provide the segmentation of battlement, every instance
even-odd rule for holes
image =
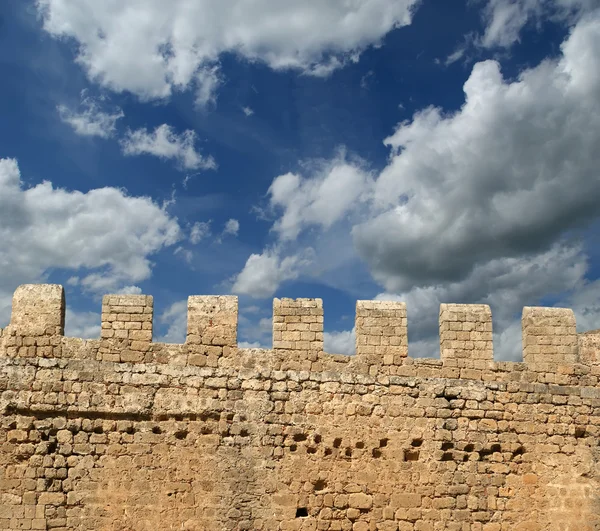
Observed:
[[[253,350],[253,355],[267,365],[308,370],[330,369],[372,374],[409,375],[438,370],[456,377],[480,379],[485,371],[527,371],[550,374],[558,381],[575,381],[570,376],[582,377],[587,386],[600,365],[598,350],[600,333],[577,334],[573,310],[558,308],[524,307],[522,317],[523,363],[495,362],[492,335],[493,326],[491,309],[488,305],[441,304],[439,315],[440,360],[409,358],[407,308],[405,303],[386,301],[356,301],[356,355],[348,357],[323,352],[323,304],[321,299],[282,299],[273,300],[273,350]],[[8,357],[64,357],[87,358],[114,362],[143,363],[152,362],[202,366],[234,365],[249,355],[247,349],[237,349],[238,302],[236,296],[190,296],[188,300],[187,336],[184,344],[174,345],[153,342],[153,297],[146,295],[105,295],[102,302],[101,337],[98,341],[64,338],[65,300],[63,287],[56,285],[22,285],[15,291],[10,325],[4,330],[2,344]]]
[[[10,324],[0,334],[0,529],[100,530],[297,531],[419,531],[592,530],[600,528],[600,330],[577,335],[575,317],[569,309],[525,307],[522,316],[523,363],[494,361],[492,313],[488,305],[441,304],[439,315],[440,360],[411,358],[406,305],[397,301],[356,301],[356,355],[348,356],[323,352],[323,304],[321,299],[275,299],[273,303],[273,349],[242,349],[237,345],[238,299],[232,296],[191,296],[188,300],[187,336],[183,344],[167,344],[153,341],[153,297],[146,295],[107,295],[102,299],[101,338],[92,340],[64,337],[65,296],[59,285],[24,285],[15,290]]]
[[[577,334],[573,310],[558,308],[524,307],[522,318],[523,361],[529,370],[545,372],[556,371],[558,367],[598,364],[597,343],[600,333]],[[62,357],[60,345],[50,339],[64,336],[65,298],[62,286],[51,284],[21,285],[15,292],[10,324],[3,333],[5,337],[29,338],[26,342],[17,346],[4,342],[9,356],[28,357],[39,355],[43,357]],[[101,335],[98,350],[100,358],[106,361],[137,362],[151,361],[155,358],[150,353],[164,350],[164,344],[153,343],[153,298],[148,295],[105,295],[102,302]],[[405,303],[385,301],[356,301],[356,364],[371,367],[399,367],[416,363],[409,356],[407,308]],[[486,369],[495,360],[492,333],[492,313],[489,306],[478,304],[441,304],[439,316],[440,353],[442,366],[463,369]],[[193,364],[202,365],[210,359],[212,363],[222,357],[231,357],[237,348],[238,302],[235,296],[194,296],[188,298],[187,338],[184,345],[193,353]],[[279,356],[316,361],[328,356],[323,350],[323,301],[319,299],[284,299],[273,299],[273,352]]]

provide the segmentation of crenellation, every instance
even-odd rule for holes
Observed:
[[[145,295],[104,295],[102,302],[101,325],[101,342],[99,354],[105,361],[118,361],[136,363],[141,362],[148,358],[151,347],[153,329],[153,297]]]
[[[278,350],[302,352],[316,360],[317,356],[323,352],[323,310],[322,299],[294,299],[285,298],[273,300],[273,350]]]
[[[64,335],[65,309],[65,301],[64,290],[62,286],[53,284],[38,285],[34,284],[26,284],[18,287],[13,296],[11,319],[9,327],[21,337],[35,337]]]
[[[596,330],[578,334],[578,341],[579,359],[582,364],[589,365],[600,365],[600,330]]]
[[[356,302],[356,356],[369,366],[394,365],[401,365],[408,354],[407,309],[405,303],[392,301],[361,301]]]
[[[445,304],[441,304],[439,313],[440,347],[441,358],[445,365],[457,367],[463,369],[486,369],[493,360],[492,314],[489,305]]]
[[[529,365],[532,370],[539,370],[543,372],[555,372],[559,366],[578,364],[578,351],[579,341],[577,333],[575,316],[572,310],[560,308],[546,308],[524,307],[522,317],[523,349],[523,361]]]
[[[129,335],[152,328],[152,297],[112,295],[103,298],[102,330],[124,331],[94,340],[61,337],[59,327],[46,325],[62,306],[60,290],[40,288],[39,294],[54,293],[53,304],[26,302],[15,309],[27,308],[34,327],[23,318],[0,335],[0,530],[35,529],[98,531],[198,530],[203,531],[433,531],[592,530],[600,528],[600,363],[600,333],[577,334],[573,353],[574,316],[563,309],[528,308],[524,312],[524,350],[532,346],[522,363],[493,361],[491,312],[488,306],[443,304],[440,308],[440,360],[407,357],[406,304],[386,301],[358,301],[356,310],[357,356],[323,354],[318,336],[302,339],[302,332],[323,332],[323,308],[321,299],[277,299],[274,303],[274,349],[237,349],[237,298],[195,295],[189,299],[187,342],[180,345],[152,342],[152,336]],[[148,343],[143,358],[130,358],[134,342]]]

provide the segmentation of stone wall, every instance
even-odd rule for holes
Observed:
[[[323,305],[319,299],[274,301],[274,350],[237,349],[237,298],[190,296],[187,343],[178,346],[152,342],[152,297],[113,295],[103,298],[101,339],[87,341],[63,336],[65,299],[61,286],[21,286],[15,293],[11,323],[0,334],[0,529],[105,530],[202,530],[495,531],[600,530],[600,383],[600,333],[576,334],[574,317],[569,310],[526,308],[523,314],[524,363],[493,362],[491,313],[488,306],[442,305],[440,312],[440,360],[408,358],[406,307],[400,303],[361,301],[357,303],[357,354],[349,357],[322,352]]]

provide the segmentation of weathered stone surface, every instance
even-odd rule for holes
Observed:
[[[574,335],[574,318],[567,310],[527,309],[523,318],[525,363],[493,362],[490,313],[486,306],[444,305],[440,309],[441,360],[408,358],[406,307],[399,303],[361,300],[357,306],[357,356],[338,356],[322,353],[322,301],[281,299],[274,303],[275,350],[237,349],[237,300],[233,297],[190,297],[187,343],[177,346],[152,342],[152,297],[112,295],[103,298],[102,339],[89,341],[62,337],[63,294],[60,286],[32,286],[17,289],[11,323],[0,335],[0,529],[115,530],[353,530],[559,531],[600,529],[599,441],[600,433],[600,333]]]

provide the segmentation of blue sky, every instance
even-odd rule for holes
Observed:
[[[57,282],[67,290],[67,335],[98,337],[101,295],[116,292],[153,294],[155,301],[155,340],[184,341],[186,297],[193,294],[237,294],[240,298],[239,340],[243,346],[270,346],[272,297],[321,297],[324,301],[327,351],[352,353],[354,305],[357,299],[394,299],[408,302],[410,356],[438,356],[437,317],[440,302],[490,303],[494,317],[496,358],[518,359],[520,348],[520,309],[525,305],[564,305],[575,309],[580,330],[600,328],[600,153],[600,5],[594,0],[401,0],[309,1],[237,0],[227,8],[205,0],[98,2],[94,0],[10,0],[0,3],[0,232],[4,244],[0,249],[0,327],[9,323],[11,294],[20,283]]]

